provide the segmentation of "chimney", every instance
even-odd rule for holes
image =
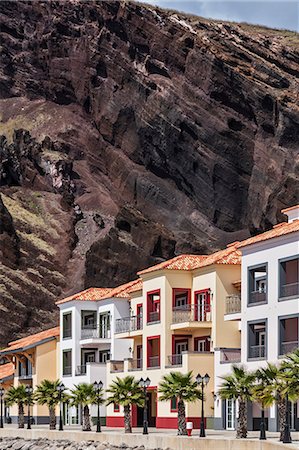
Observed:
[[[288,217],[288,223],[290,223],[294,221],[299,219],[299,204],[294,206],[281,210],[282,213],[287,215]]]

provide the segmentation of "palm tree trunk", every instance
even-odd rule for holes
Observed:
[[[284,440],[283,439],[283,436],[286,424],[286,404],[285,399],[284,399],[279,395],[277,399],[278,419],[280,435],[280,441]]]
[[[131,416],[130,405],[125,405],[124,408],[124,417],[125,433],[132,433],[131,418]]]
[[[185,406],[184,401],[180,399],[178,402],[178,435],[187,435],[186,422]]]
[[[91,431],[90,417],[89,412],[89,407],[86,405],[85,404],[83,411],[83,419],[82,430],[85,431]]]
[[[56,428],[56,414],[55,407],[51,406],[53,407],[49,407],[49,426],[50,430],[55,430]]]
[[[237,431],[236,438],[246,438],[247,436],[247,405],[246,401],[242,400],[239,399],[239,411],[237,423]]]
[[[23,403],[19,403],[18,406],[18,428],[24,428],[24,407]]]

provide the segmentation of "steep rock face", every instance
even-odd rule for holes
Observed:
[[[39,229],[35,233],[56,253],[60,278],[56,280],[56,290],[45,296],[38,309],[53,309],[54,298],[88,286],[114,286],[134,276],[136,270],[183,252],[201,253],[214,250],[229,242],[267,228],[283,218],[278,211],[283,207],[295,203],[298,198],[298,164],[299,110],[298,105],[299,47],[297,34],[215,22],[127,2],[72,2],[1,2],[1,32],[3,55],[0,70],[1,119],[0,126],[0,184],[5,195],[4,203],[12,216],[15,232],[28,234],[13,205],[26,209],[23,192],[42,203],[34,212],[39,218],[51,213],[61,234],[57,242]],[[17,291],[25,280],[20,280],[10,286],[9,295],[26,308],[33,293]],[[23,323],[24,327],[37,325],[39,318],[32,307],[32,318]],[[26,253],[21,270],[32,263],[32,253]],[[9,279],[14,275],[7,271],[5,275]],[[45,277],[41,283],[47,288]],[[19,243],[21,255],[23,243]]]

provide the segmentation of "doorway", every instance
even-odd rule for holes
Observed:
[[[236,404],[235,400],[231,399],[227,399],[226,402],[226,429],[229,430],[235,430],[235,424],[236,408]]]

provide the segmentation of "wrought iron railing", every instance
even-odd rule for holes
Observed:
[[[250,346],[249,349],[249,358],[265,358],[266,354],[266,346],[264,345],[258,345],[254,346]]]
[[[172,322],[175,323],[192,322],[196,322],[211,321],[212,317],[211,316],[211,304],[205,304],[202,308],[202,306],[191,304],[193,305],[186,305],[173,308],[173,313]]]
[[[266,291],[253,291],[249,293],[249,304],[253,303],[257,303],[266,302],[267,298],[267,294]]]
[[[72,366],[64,366],[63,369],[63,376],[67,376],[72,375]]]
[[[121,319],[117,319],[115,325],[115,333],[121,333],[139,330],[141,330],[143,326],[142,319],[142,315],[137,315],[133,316],[127,317]]]
[[[182,354],[173,354],[168,356],[168,361],[169,365],[174,366],[181,366],[182,364]]]
[[[224,364],[225,363],[236,363],[241,361],[241,349],[228,348],[226,349],[221,349],[220,352],[220,363]]]
[[[240,313],[241,311],[241,300],[240,295],[234,294],[233,294],[226,297],[226,301],[225,305],[226,305],[225,313],[228,314]]]
[[[296,283],[290,283],[282,285],[281,284],[280,291],[280,297],[284,297],[299,296],[299,282],[294,282]]]
[[[153,356],[148,358],[148,368],[159,368],[160,366],[160,357],[158,356]]]
[[[288,353],[290,353],[299,347],[299,341],[297,340],[295,341],[281,342],[280,347],[280,355],[284,355]]]
[[[111,337],[111,330],[106,328],[82,328],[81,331],[81,339],[89,339],[93,338],[98,339],[110,339]]]
[[[158,311],[151,311],[153,312],[149,312],[148,317],[147,323],[158,322],[160,319],[160,312]]]
[[[63,327],[63,339],[68,339],[72,337],[72,331],[71,327]]]

